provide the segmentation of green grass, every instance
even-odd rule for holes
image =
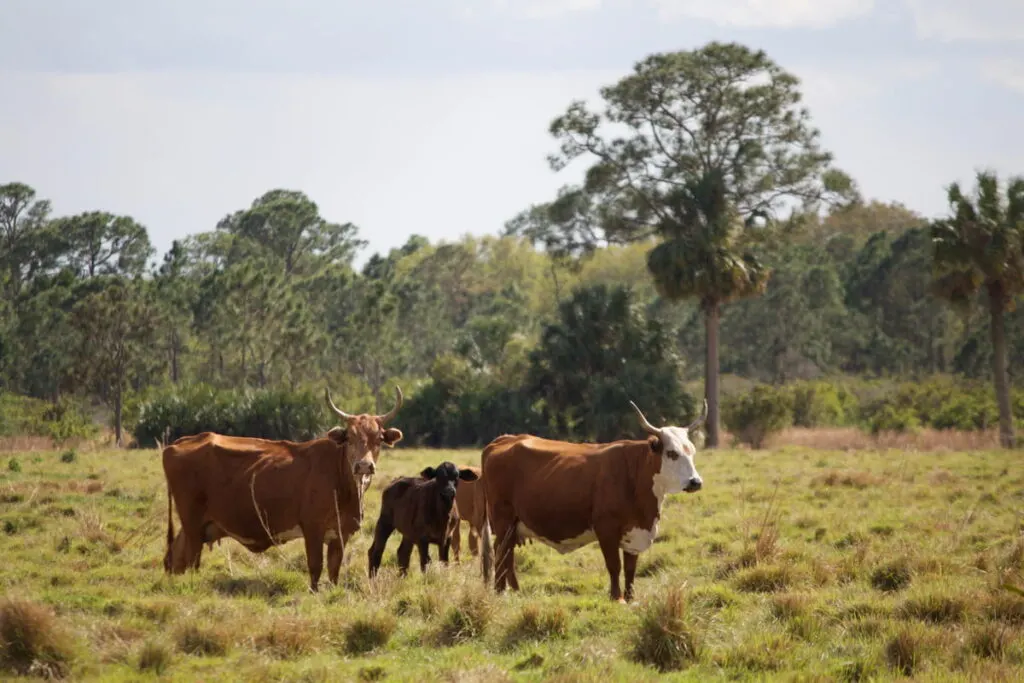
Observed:
[[[340,587],[308,593],[303,546],[298,540],[255,556],[229,539],[205,554],[200,572],[167,578],[162,571],[167,496],[157,451],[12,453],[0,456],[0,593],[10,599],[0,606],[0,679],[21,675],[66,675],[76,680],[421,681],[890,680],[912,673],[916,680],[1024,680],[1024,596],[1002,586],[1024,586],[1024,465],[1018,452],[831,452],[789,448],[770,452],[725,451],[697,456],[705,487],[699,494],[670,496],[665,505],[659,540],[639,561],[636,603],[625,607],[607,599],[607,576],[596,544],[564,556],[538,543],[517,550],[521,593],[498,596],[483,588],[478,563],[463,544],[463,563],[443,570],[435,558],[425,577],[415,570],[404,581],[397,574],[393,536],[377,581],[366,579],[366,556],[384,482],[445,460],[476,464],[480,453],[400,450],[383,453],[362,530],[347,549]]]

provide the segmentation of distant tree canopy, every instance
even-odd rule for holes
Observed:
[[[553,167],[584,157],[589,165],[582,183],[510,220],[503,235],[434,243],[419,235],[355,268],[355,258],[366,245],[358,227],[340,217],[322,215],[316,201],[297,190],[275,188],[157,256],[145,226],[109,208],[58,217],[36,189],[16,181],[0,186],[0,391],[52,401],[76,400],[112,414],[111,426],[130,428],[147,401],[176,392],[194,402],[252,388],[276,397],[260,405],[277,406],[287,391],[303,395],[303,435],[318,426],[314,402],[326,384],[347,411],[384,411],[399,384],[408,398],[401,417],[406,445],[477,446],[507,431],[592,440],[637,435],[631,399],[655,422],[687,422],[701,403],[693,382],[703,379],[711,405],[720,372],[773,384],[838,375],[913,379],[944,372],[995,383],[1004,441],[1013,441],[1011,385],[1024,379],[1013,359],[1024,357],[1024,314],[1016,305],[1024,285],[1022,180],[1011,179],[1002,192],[994,176],[981,174],[973,197],[950,187],[950,216],[933,224],[900,204],[864,200],[821,148],[799,94],[797,81],[763,54],[738,45],[713,43],[694,51],[651,55],[602,93],[600,111],[575,102],[550,127],[559,144]],[[149,439],[163,433],[151,411],[145,429]],[[283,434],[276,407],[264,422]],[[965,420],[987,425],[988,412]]]

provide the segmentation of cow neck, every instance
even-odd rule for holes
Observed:
[[[630,463],[629,469],[633,482],[637,502],[645,519],[649,517],[651,521],[660,519],[666,489],[661,472],[661,456],[652,451],[648,442],[644,441],[638,445],[639,457],[628,459]]]

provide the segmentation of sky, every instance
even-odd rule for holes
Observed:
[[[796,76],[824,145],[870,199],[899,202],[930,217],[946,210],[945,189],[953,180],[972,185],[975,172],[985,167],[1006,175],[1024,172],[1024,2],[1017,0],[454,0],[4,0],[0,39],[0,182],[28,182],[59,216],[95,209],[130,215],[146,226],[160,257],[175,239],[213,229],[218,220],[273,188],[302,189],[331,221],[355,223],[369,246],[358,259],[402,245],[412,233],[438,240],[497,233],[521,209],[553,198],[559,187],[577,178],[550,170],[545,157],[557,149],[547,125],[575,99],[595,99],[599,87],[613,83],[653,52],[696,49],[710,41],[736,41],[760,50]]]

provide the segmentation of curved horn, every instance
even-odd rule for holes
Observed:
[[[646,432],[656,436],[660,435],[660,431],[652,425],[649,422],[641,411],[633,401],[630,401],[630,404],[638,416],[642,427]]]
[[[379,420],[382,426],[386,425],[390,420],[394,418],[403,403],[403,395],[402,391],[398,385],[396,385],[396,402],[394,408],[386,414],[378,417]]]
[[[703,402],[703,411],[701,415],[690,424],[686,429],[691,430],[701,425],[706,420],[708,413],[708,405],[706,397]]]
[[[330,393],[329,388],[325,387],[325,397],[332,411],[344,420],[350,421],[355,417],[338,408],[333,402]]]

